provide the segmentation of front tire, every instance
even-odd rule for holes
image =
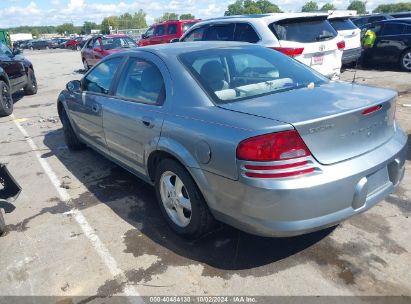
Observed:
[[[409,49],[405,51],[400,58],[400,65],[401,69],[405,70],[406,71],[411,72],[411,49]]]
[[[5,116],[11,115],[13,111],[13,107],[14,107],[12,95],[9,87],[5,82],[0,80],[0,117]]]
[[[63,108],[61,115],[61,119],[63,127],[65,142],[67,146],[69,149],[74,151],[83,149],[85,146],[78,138],[72,127],[69,119],[65,110]]]
[[[24,89],[25,94],[28,95],[32,95],[36,94],[38,89],[37,85],[37,81],[33,70],[29,68],[28,70],[27,77],[27,84]]]
[[[5,221],[3,216],[3,212],[1,208],[0,211],[0,236],[2,236],[4,234],[6,226]]]
[[[194,181],[186,169],[179,163],[171,159],[164,159],[159,164],[156,169],[155,186],[156,194],[159,206],[166,221],[174,232],[184,237],[192,239],[200,237],[210,231],[214,223],[214,220],[202,195]]]

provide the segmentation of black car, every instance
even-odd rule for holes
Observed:
[[[0,41],[0,117],[10,115],[13,110],[13,99],[12,94],[24,88],[25,95],[37,94],[37,83],[32,63],[20,54],[20,50],[16,49],[12,50],[7,46]]]
[[[371,30],[375,32],[376,36],[376,39],[372,48],[366,48],[363,53],[364,58],[364,63],[369,64],[373,62],[398,64],[404,70],[411,72],[411,18],[399,18],[397,19],[393,19],[381,21],[373,23],[367,27],[367,30]]]
[[[0,237],[5,231],[6,226],[5,221],[3,216],[3,212],[8,213],[12,212],[16,207],[12,204],[21,192],[21,188],[12,176],[7,169],[5,165],[0,163]]]
[[[351,20],[358,28],[362,29],[365,27],[367,27],[372,23],[379,21],[393,19],[395,18],[389,14],[374,14],[372,15],[367,15],[359,17],[355,17],[351,18]]]
[[[391,16],[395,18],[410,18],[411,16],[411,11],[409,12],[404,12],[394,13],[390,13]]]
[[[35,50],[48,49],[51,47],[51,43],[49,41],[45,40],[33,40],[28,44],[28,48],[31,50]]]

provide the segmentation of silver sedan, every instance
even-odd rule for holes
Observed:
[[[388,90],[329,80],[308,67],[276,51],[259,46],[233,42],[194,42],[159,45],[129,50],[106,57],[79,81],[71,81],[58,97],[58,112],[62,121],[67,145],[70,149],[79,149],[87,145],[154,186],[159,204],[165,219],[175,232],[186,237],[197,237],[209,231],[217,220],[254,234],[268,236],[288,236],[302,234],[334,225],[377,204],[395,189],[403,178],[407,138],[395,120],[396,92]]]

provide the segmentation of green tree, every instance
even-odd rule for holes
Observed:
[[[89,35],[90,34],[92,29],[98,29],[99,27],[96,23],[87,21],[86,20],[81,28],[81,34],[85,35]]]
[[[146,28],[147,26],[146,17],[146,13],[141,9],[134,13],[133,18],[133,22],[134,28],[140,29],[142,28]]]
[[[104,34],[109,34],[110,32],[110,28],[113,29],[119,28],[117,27],[119,26],[118,17],[116,16],[109,16],[104,18],[101,24],[101,32]]]
[[[195,16],[190,13],[186,13],[188,14],[181,14],[179,18],[181,20],[194,20],[195,18]]]
[[[330,3],[328,3],[324,4],[321,8],[321,11],[335,10],[337,9],[334,4]]]
[[[306,3],[305,3],[302,7],[301,11],[304,12],[308,12],[317,11],[319,10],[318,5],[315,1],[310,1]]]
[[[64,24],[57,26],[56,30],[59,34],[64,35],[74,34],[76,31],[76,29],[72,23],[64,23]]]
[[[357,14],[366,14],[366,4],[365,0],[364,2],[357,0],[355,0],[351,2],[347,8],[349,10],[356,10],[357,12]]]
[[[38,29],[37,28],[33,28],[31,31],[32,36],[36,38],[38,38],[40,34]]]
[[[172,13],[166,12],[160,17],[155,19],[155,22],[158,23],[169,20],[177,20],[179,19],[179,15],[175,13]]]
[[[373,13],[385,13],[400,12],[404,12],[411,11],[411,2],[401,2],[403,3],[387,4],[382,4],[378,6],[373,11]]]
[[[236,0],[234,3],[230,4],[225,12],[225,16],[248,14],[274,13],[278,13],[282,12],[279,7],[275,4],[267,0],[260,0],[256,1],[250,0]]]

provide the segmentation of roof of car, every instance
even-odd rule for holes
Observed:
[[[388,19],[379,21],[379,22],[388,23],[393,23],[397,22],[406,23],[411,23],[411,17],[406,17],[404,18],[400,18]]]
[[[261,14],[241,15],[227,16],[208,19],[203,21],[204,22],[217,21],[227,20],[231,20],[236,21],[234,20],[256,19],[262,19],[266,21],[267,22],[272,22],[280,20],[288,19],[301,18],[309,17],[324,16],[328,16],[328,13],[320,12],[311,12],[307,13],[277,13]]]

